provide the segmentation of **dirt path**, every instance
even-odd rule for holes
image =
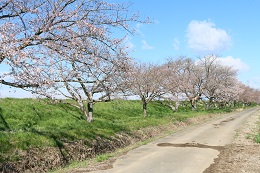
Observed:
[[[260,160],[260,155],[258,154],[260,150],[259,146],[252,141],[247,139],[249,134],[256,128],[254,123],[258,120],[259,114],[259,108],[252,108],[239,112],[230,114],[224,117],[212,120],[206,123],[188,128],[165,138],[153,142],[128,152],[127,154],[120,157],[114,162],[111,169],[96,171],[94,173],[118,173],[122,172],[141,173],[156,173],[160,172],[165,173],[175,173],[173,172],[182,173],[207,173],[214,172],[212,173],[253,172],[260,172],[259,164]]]
[[[260,144],[256,144],[253,139],[258,129],[257,122],[259,122],[260,112],[258,111],[251,116],[247,121],[243,123],[237,131],[237,133],[234,138],[231,144],[225,146],[219,155],[218,159],[215,159],[215,163],[210,166],[204,173],[218,173],[222,172],[229,173],[260,173]]]
[[[260,113],[260,108],[252,108],[243,111],[229,114],[225,116],[214,118],[211,120],[201,124],[186,128],[165,138],[160,139],[153,142],[130,151],[126,154],[117,158],[112,158],[104,162],[97,164],[89,165],[88,168],[77,168],[66,172],[75,173],[92,172],[95,173],[117,173],[121,172],[142,173],[154,173],[152,172],[173,173],[175,172],[180,173],[197,173],[238,173],[242,172],[251,173],[260,173],[260,144],[256,144],[253,140],[253,137],[256,132],[257,128],[256,122],[259,121]]]

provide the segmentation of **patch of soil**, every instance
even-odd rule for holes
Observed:
[[[216,162],[209,167],[209,168],[204,171],[204,173],[219,173],[223,172],[228,173],[260,173],[260,144],[257,144],[253,139],[255,133],[259,130],[257,124],[259,120],[260,112],[258,111],[253,115],[237,130],[237,134],[234,138],[233,142],[230,144],[225,146],[221,151],[218,158],[214,160]]]
[[[221,151],[219,156],[216,160],[215,158],[215,163],[208,168],[208,169],[203,172],[205,173],[219,173],[223,172],[232,173],[259,173],[260,171],[260,157],[259,153],[260,149],[260,145],[245,145],[231,144],[226,146],[225,146],[224,150]]]

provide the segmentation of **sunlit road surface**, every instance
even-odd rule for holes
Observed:
[[[113,165],[112,169],[97,171],[92,172],[94,173],[201,173],[213,163],[214,163],[214,159],[218,157],[219,151],[222,147],[231,142],[238,128],[245,120],[258,111],[259,108],[251,108],[244,111],[233,113],[212,120],[205,123],[187,128],[165,138],[160,139],[135,149],[118,158]]]

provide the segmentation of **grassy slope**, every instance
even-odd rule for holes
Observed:
[[[142,114],[142,107],[140,101],[129,101],[117,100],[110,102],[96,103],[94,107],[94,123],[87,123],[76,108],[70,106],[65,104],[52,104],[47,101],[49,100],[19,99],[5,98],[7,99],[0,99],[0,163],[5,161],[7,155],[11,161],[13,160],[12,156],[15,151],[20,149],[24,150],[29,148],[40,147],[58,146],[61,145],[63,140],[76,141],[81,139],[88,140],[94,139],[97,136],[105,137],[108,138],[118,132],[123,131],[127,132],[150,126],[154,126],[167,123],[171,121],[181,121],[189,117],[205,114],[208,112],[193,112],[184,109],[177,113],[173,113],[170,108],[157,102],[150,103],[148,106],[148,117],[144,118]]]

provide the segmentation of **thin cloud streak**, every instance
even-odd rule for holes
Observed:
[[[150,50],[155,48],[154,47],[150,45],[144,40],[142,40],[142,49],[146,50]]]

